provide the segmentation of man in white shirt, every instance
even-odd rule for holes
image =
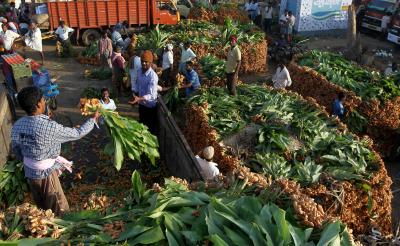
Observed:
[[[136,91],[137,86],[136,86],[138,78],[138,74],[142,67],[141,62],[140,53],[142,53],[138,50],[137,49],[135,55],[130,58],[129,63],[129,71],[130,75],[131,83],[132,96],[134,97],[138,92],[139,91]]]
[[[74,31],[75,30],[71,28],[67,26],[66,26],[64,21],[60,21],[59,24],[58,28],[56,29],[55,33],[57,36],[57,41],[59,41],[61,43],[62,47],[63,48],[61,53],[62,53],[63,56],[69,56],[72,48],[71,46],[70,39],[70,33],[71,35]]]
[[[201,158],[198,154],[196,157],[196,161],[197,160],[199,164],[201,169],[200,172],[204,180],[212,180],[216,178],[220,173],[219,169],[217,168],[218,164],[214,162],[212,162],[212,159],[214,155],[214,148],[211,146],[207,146],[209,147],[204,148],[201,153]]]
[[[265,9],[264,22],[264,31],[267,33],[271,34],[271,27],[273,15],[273,8],[271,3],[268,3],[268,5]]]
[[[167,44],[164,50],[162,61],[162,71],[161,80],[167,85],[169,81],[169,78],[170,76],[173,63],[173,45],[171,44]]]
[[[12,51],[12,47],[15,39],[19,37],[20,37],[20,35],[10,30],[9,30],[7,25],[3,24],[2,26],[2,30],[1,37],[5,51],[10,52]]]
[[[287,25],[288,17],[288,10],[285,10],[283,14],[281,15],[279,19],[280,29],[281,34],[287,35],[286,34]]]
[[[276,89],[282,89],[286,87],[289,87],[292,83],[292,81],[289,72],[286,67],[282,64],[279,64],[277,68],[276,72],[272,78],[273,83],[273,87]]]
[[[291,11],[288,12],[287,27],[287,41],[290,43],[292,40],[293,30],[295,23],[295,17]]]
[[[387,35],[388,24],[391,22],[391,15],[393,15],[389,12],[387,13],[382,17],[381,22],[381,27],[383,38],[386,39]]]
[[[109,89],[105,87],[101,89],[101,91],[102,97],[100,101],[102,108],[109,110],[114,111],[116,110],[116,106],[114,100],[109,97],[110,95]]]
[[[25,43],[27,47],[31,48],[31,49],[39,52],[41,58],[41,62],[43,66],[44,64],[44,56],[42,46],[42,41],[41,32],[39,28],[37,26],[37,22],[34,20],[32,20],[29,26],[29,30],[27,34],[25,34]]]
[[[191,47],[191,42],[186,42],[184,46],[182,43],[180,44],[181,52],[181,58],[179,66],[179,72],[184,75],[186,75],[186,62],[191,61],[195,58],[196,58],[196,56],[192,50]]]
[[[397,72],[397,63],[395,62],[390,62],[384,72],[384,76],[387,77]]]

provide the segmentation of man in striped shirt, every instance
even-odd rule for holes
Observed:
[[[87,120],[83,125],[78,128],[73,128],[65,127],[57,123],[44,114],[46,107],[45,100],[40,90],[35,87],[25,87],[18,94],[18,101],[20,106],[28,115],[21,118],[13,125],[12,132],[12,149],[17,158],[23,160],[25,176],[28,180],[29,186],[35,202],[38,207],[44,209],[51,209],[55,214],[59,215],[69,210],[69,206],[64,194],[58,177],[60,171],[64,168],[64,164],[72,164],[60,156],[61,148],[61,144],[70,141],[78,140],[86,135],[92,130],[100,115],[97,111],[93,117]]]

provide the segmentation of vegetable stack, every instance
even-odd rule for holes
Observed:
[[[159,156],[158,149],[158,142],[156,136],[151,134],[146,126],[136,121],[119,115],[118,113],[102,108],[99,100],[95,98],[93,99],[81,98],[80,103],[80,108],[83,115],[90,115],[98,111],[100,112],[110,132],[112,140],[105,148],[105,152],[109,154],[114,154],[114,164],[117,170],[120,170],[124,159],[125,154],[131,159],[140,161],[143,154],[148,158],[153,165],[155,165],[156,160]]]

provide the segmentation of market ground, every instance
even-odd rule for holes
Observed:
[[[111,81],[107,80],[102,81],[85,79],[83,75],[85,69],[89,69],[94,67],[80,64],[73,58],[60,58],[56,56],[54,42],[50,41],[44,42],[45,60],[45,66],[49,71],[52,77],[58,77],[57,82],[59,84],[60,92],[58,99],[59,106],[58,111],[65,113],[72,119],[75,126],[83,123],[84,119],[80,114],[77,105],[78,105],[80,96],[86,87],[90,87],[101,88],[105,86],[111,87]],[[388,62],[394,60],[400,61],[400,49],[389,43],[384,41],[380,41],[369,36],[362,35],[362,45],[368,47],[368,53],[372,58],[373,61],[372,66],[379,70],[383,70]],[[400,220],[400,160],[393,163],[386,163],[387,169],[389,174],[392,178],[393,182],[392,188],[394,197],[393,202],[393,215],[394,225],[398,224]],[[327,50],[338,52],[342,51],[346,44],[346,39],[342,37],[328,37],[324,38],[311,38],[306,44],[308,48]],[[252,83],[261,83],[271,76],[271,71],[274,71],[274,65],[269,63],[269,71],[257,75],[241,76],[242,81]],[[127,105],[128,97],[123,97],[118,99],[118,111],[122,114],[137,117],[137,108]],[[90,163],[96,161],[98,157],[95,152],[90,153],[85,151],[76,152],[74,159],[79,160],[86,159],[85,163]],[[384,58],[374,56],[375,50],[381,49],[393,53],[393,58]],[[38,54],[31,52],[27,52],[26,55],[34,59],[39,60]],[[84,142],[90,146],[90,142],[86,137]]]

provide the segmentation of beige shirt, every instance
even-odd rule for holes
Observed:
[[[197,160],[199,164],[201,169],[200,172],[204,180],[211,180],[213,179],[220,174],[219,169],[216,167],[218,166],[216,163],[207,161],[203,159],[198,156],[196,156],[196,160]]]
[[[226,69],[226,73],[234,73],[238,64],[241,60],[241,53],[239,48],[237,44],[236,46],[230,49],[227,55]]]
[[[289,72],[285,66],[282,70],[280,67],[278,67],[275,74],[272,79],[274,88],[277,89],[281,89],[289,86],[293,83],[292,82]]]

